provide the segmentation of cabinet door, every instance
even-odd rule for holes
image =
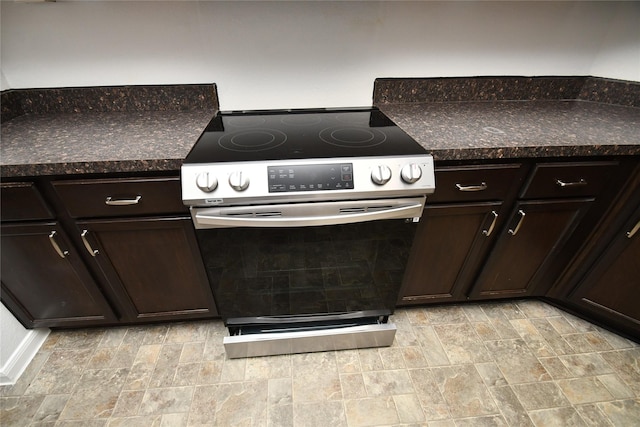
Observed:
[[[75,250],[70,246],[68,238],[58,224],[53,222],[42,224],[16,225],[3,225],[1,240],[1,262],[2,300],[26,327],[43,327],[85,325],[107,323],[115,320],[115,316]]]
[[[554,254],[561,250],[564,243],[574,230],[592,200],[579,199],[564,201],[533,201],[519,202],[501,234],[470,294],[470,298],[492,298],[515,297],[532,295],[535,291],[536,279],[554,259]]]
[[[179,318],[210,317],[217,315],[213,297],[197,246],[191,218],[182,217],[164,218],[90,221],[78,222],[79,230],[88,253],[96,262],[110,284],[115,296],[126,310],[126,321],[165,320]]]
[[[640,208],[639,206],[628,222],[594,265],[569,297],[570,301],[577,303],[604,319],[608,324],[622,329],[640,339]]]
[[[500,202],[430,206],[426,207],[416,235],[398,303],[402,305],[417,304],[428,302],[455,301],[466,299],[464,293],[477,269],[489,243],[493,238],[499,214]]]

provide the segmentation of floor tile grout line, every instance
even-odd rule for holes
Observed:
[[[170,326],[164,332],[162,339],[162,343],[160,344],[160,348],[153,364],[153,368],[150,372],[150,376],[145,383],[143,396],[136,412],[136,415],[140,415],[140,411],[142,406],[142,403],[147,395],[149,389],[150,382],[157,368],[160,357],[162,353],[162,349],[166,343],[166,339]],[[130,375],[133,370],[138,354],[137,354],[144,343],[138,349],[134,358],[130,373]]]
[[[50,394],[45,394],[42,401],[32,416],[29,421],[30,423],[35,422],[34,418],[44,404],[46,397]],[[34,375],[34,379],[37,378],[40,373],[45,366],[50,357],[53,352],[49,352],[46,358],[38,370],[38,372]],[[23,398],[28,390],[31,384],[31,382],[24,390],[21,395],[16,398]],[[55,420],[59,419],[59,413]],[[62,413],[62,411],[59,412]],[[68,399],[67,402],[68,404]],[[65,405],[66,407],[66,402]]]
[[[619,376],[613,366],[611,366],[605,359],[605,361],[609,367],[620,381],[628,388],[632,391],[632,386],[623,378]],[[614,352],[621,352],[625,350],[610,350],[612,351],[607,351],[607,353]],[[640,394],[638,394],[634,393],[636,398],[640,399]],[[607,388],[608,387],[604,384],[605,388]],[[599,354],[603,353],[601,352],[602,353],[597,353]]]
[[[487,390],[499,413],[506,422],[506,417],[501,407],[500,402],[498,402],[495,396],[491,391],[491,387],[487,385],[483,376],[479,370],[478,372],[477,364],[473,362],[473,366],[476,372],[481,379],[482,383]],[[493,361],[492,363],[496,364],[496,367],[500,370],[499,366]],[[510,385],[509,384],[505,385],[508,387],[513,391]],[[504,379],[504,375],[501,371],[501,374]]]
[[[439,387],[435,384],[439,396],[442,402],[447,403],[447,402]],[[409,377],[412,383],[412,386],[415,392],[416,386],[415,381],[413,376],[409,373]],[[432,367],[426,366],[428,367],[422,368],[416,368],[416,370],[421,369],[427,370],[429,372],[429,376],[432,376]],[[448,415],[447,419],[452,419],[452,415],[448,404],[447,405],[447,411]],[[423,408],[421,401],[420,403],[421,407],[424,413],[424,406]]]
[[[71,401],[79,386],[79,382],[87,371],[87,365],[92,361],[93,357],[100,347],[99,348],[99,344],[92,346],[91,355],[87,359],[85,363],[82,367],[79,375],[70,391],[67,393],[68,397],[65,404],[57,415],[56,419],[56,423],[60,420],[60,416],[62,415],[69,405]],[[105,334],[103,330],[99,341],[101,342]]]

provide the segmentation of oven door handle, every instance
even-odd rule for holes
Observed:
[[[195,228],[255,227],[300,227],[345,224],[388,219],[420,218],[424,205],[424,199],[420,199],[405,203],[389,203],[376,206],[362,207],[351,206],[340,203],[326,203],[304,204],[263,206],[257,208],[194,208],[192,212]],[[313,214],[300,214],[311,210],[318,211]]]

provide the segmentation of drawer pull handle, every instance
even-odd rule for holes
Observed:
[[[640,219],[636,224],[631,231],[627,232],[626,234],[628,238],[632,238],[640,229]]]
[[[81,237],[84,245],[87,250],[92,257],[95,257],[100,252],[96,249],[93,249],[88,241],[86,237],[89,231],[85,229],[81,234]]]
[[[137,195],[135,198],[129,199],[115,199],[110,196],[106,197],[105,204],[112,206],[123,206],[134,205],[139,203],[141,199],[141,195]]]
[[[57,243],[55,239],[56,233],[57,235],[56,230],[52,231],[51,232],[48,237],[49,237],[50,242],[54,249],[58,254],[61,258],[67,258],[65,257],[70,253],[66,250],[63,251]]]
[[[480,184],[478,185],[464,185],[457,183],[455,185],[458,190],[464,192],[472,192],[483,191],[487,189],[488,187],[485,181]]]
[[[524,219],[526,215],[524,211],[520,210],[518,211],[518,215],[520,215],[520,218],[517,225],[516,225],[515,229],[511,229],[511,227],[507,232],[513,236],[515,236],[517,234],[523,223]]]
[[[584,186],[588,184],[587,181],[582,178],[581,177],[578,181],[568,182],[564,181],[560,179],[556,179],[556,184],[560,187],[562,188],[567,187]]]
[[[484,236],[489,237],[492,233],[496,224],[498,216],[498,215],[495,210],[490,213],[493,215],[493,219],[490,225],[488,230],[483,230],[482,233]]]

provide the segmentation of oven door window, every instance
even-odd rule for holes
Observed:
[[[336,313],[385,309],[392,311],[395,306],[416,227],[415,223],[398,220],[385,220],[353,224],[294,228],[232,228],[196,230],[204,262],[219,310],[223,318]]]

